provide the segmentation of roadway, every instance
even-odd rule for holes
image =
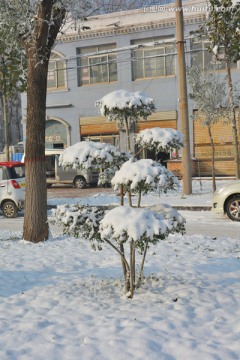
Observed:
[[[190,236],[196,234],[214,237],[229,237],[234,239],[239,238],[240,228],[240,222],[236,222],[232,221],[226,216],[221,216],[213,214],[211,211],[189,211],[179,210],[180,213],[185,217],[186,221],[186,234]],[[48,190],[48,199],[67,197],[65,198],[83,197],[90,196],[99,193],[99,188],[75,189],[71,187],[54,187]],[[6,219],[0,213],[0,230],[22,231],[23,225],[23,213],[20,213],[16,219]],[[111,193],[113,189],[106,189],[102,188],[101,191],[105,193]]]

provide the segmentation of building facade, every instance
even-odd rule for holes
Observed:
[[[87,21],[72,23],[66,26],[53,51],[49,65],[46,128],[46,148],[63,148],[85,139],[110,143],[125,149],[125,134],[112,122],[99,115],[94,103],[110,92],[120,89],[125,89],[133,92],[142,91],[154,99],[157,111],[145,121],[138,122],[132,130],[132,134],[146,128],[157,127],[168,127],[180,130],[178,94],[178,77],[176,43],[175,14],[173,3],[165,6],[152,6],[141,9],[90,17]],[[184,27],[186,62],[190,67],[193,54],[204,68],[211,62],[213,57],[207,50],[207,44],[203,41],[196,41],[193,35],[206,18],[206,3],[197,1],[184,2]],[[199,165],[196,174],[211,175],[211,150],[207,132],[200,121],[194,121],[192,116],[196,110],[195,105],[189,99],[189,117],[191,157],[199,159]],[[215,125],[214,134],[217,149],[216,170],[216,175],[234,175],[234,169],[231,127],[223,122]],[[232,69],[233,79],[238,82],[240,78],[240,64],[234,64]],[[218,72],[225,74],[221,63]],[[23,112],[26,107],[26,99],[23,97]],[[132,148],[134,144],[132,139]]]

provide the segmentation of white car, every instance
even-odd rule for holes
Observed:
[[[236,180],[236,181],[228,184],[222,187],[216,191],[213,195],[213,202],[212,211],[216,213],[222,214],[226,213],[229,218],[234,221],[240,221],[240,181]]]
[[[9,218],[13,218],[17,216],[18,212],[24,208],[25,194],[25,165],[20,162],[14,162],[10,161],[8,162],[0,162],[0,208],[4,216]]]

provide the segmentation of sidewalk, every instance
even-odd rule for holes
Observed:
[[[178,191],[173,191],[165,194],[156,192],[143,196],[142,199],[141,205],[154,208],[154,206],[160,203],[164,203],[170,205],[178,210],[189,211],[210,211],[212,206],[212,182],[207,179],[202,180],[194,179],[192,183],[192,194],[188,195],[182,195],[182,190],[181,185]],[[54,198],[54,193],[48,200],[48,205],[49,209],[61,204],[74,204],[78,203],[94,206],[119,206],[120,202],[119,197],[115,195],[112,189],[104,190],[100,188],[96,189],[94,194],[84,194],[84,190],[80,193],[75,192],[76,189],[72,189],[71,197],[62,197]],[[228,178],[223,180],[217,180],[217,188],[229,182]],[[136,205],[137,200],[137,196],[133,196],[133,205]],[[128,203],[127,197],[125,197],[125,204]]]

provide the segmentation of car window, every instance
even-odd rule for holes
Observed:
[[[24,178],[25,176],[25,166],[23,165],[19,166],[15,166],[10,168],[8,168],[8,177],[12,179]]]
[[[5,167],[1,167],[0,170],[0,180],[6,180],[8,178],[7,175],[6,168]]]

